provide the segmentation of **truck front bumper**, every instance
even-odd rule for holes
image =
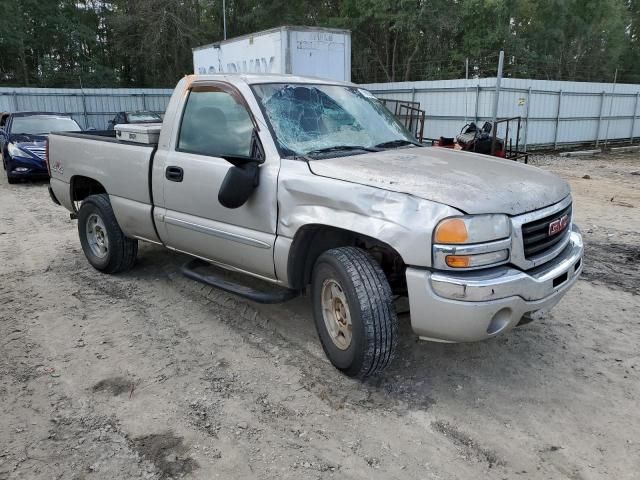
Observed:
[[[576,281],[582,271],[583,241],[579,229],[573,225],[569,243],[562,253],[548,263],[526,272],[510,267],[500,267],[479,271],[465,272],[433,271],[408,267],[406,274],[411,315],[411,324],[415,333],[423,339],[448,342],[467,342],[483,340],[508,331],[519,323],[525,314],[534,318],[553,307]]]

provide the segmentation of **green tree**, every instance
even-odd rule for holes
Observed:
[[[506,50],[505,75],[518,77],[610,81],[617,67],[620,81],[640,81],[640,0],[325,0],[321,2],[310,0],[226,0],[227,36],[232,37],[285,24],[349,28],[352,32],[352,78],[358,82],[459,78],[463,76],[465,59],[470,59],[471,74],[477,76],[495,76],[498,51]],[[222,0],[0,0],[0,83],[12,85],[57,86],[172,86],[182,75],[192,72],[192,47],[221,40],[223,36]]]

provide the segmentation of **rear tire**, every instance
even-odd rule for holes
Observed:
[[[109,274],[121,272],[131,269],[135,263],[138,247],[137,240],[129,238],[124,235],[117,222],[107,194],[90,195],[83,201],[78,214],[78,231],[83,251],[90,264],[98,270]]]
[[[312,281],[312,291],[314,318],[317,330],[325,353],[334,366],[350,377],[363,378],[379,373],[389,365],[394,357],[397,341],[397,317],[392,300],[392,292],[387,280],[379,264],[364,250],[353,247],[341,247],[324,252],[318,259],[314,267]]]

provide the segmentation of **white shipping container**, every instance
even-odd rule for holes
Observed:
[[[313,27],[283,26],[199,47],[193,49],[194,72],[198,74],[221,73],[265,73],[302,75],[342,81],[351,81],[351,39],[349,30]]]

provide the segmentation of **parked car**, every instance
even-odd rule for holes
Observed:
[[[149,111],[137,111],[127,112],[123,111],[116,114],[116,115],[113,119],[109,121],[108,130],[113,130],[115,125],[122,124],[139,124],[162,123],[162,117],[157,113]]]
[[[572,198],[568,183],[551,173],[528,165],[480,154],[422,146],[371,93],[352,84],[289,75],[190,75],[179,82],[170,101],[162,126],[119,126],[112,137],[82,133],[57,133],[50,136],[51,197],[77,216],[80,241],[88,262],[101,272],[114,273],[130,269],[135,262],[139,240],[152,242],[197,258],[184,266],[186,276],[259,302],[284,301],[306,290],[310,294],[315,322],[323,348],[333,364],[348,375],[361,378],[383,370],[393,358],[398,336],[395,297],[408,296],[412,328],[421,339],[448,342],[471,342],[496,337],[554,307],[582,273],[583,239],[572,220]],[[209,263],[263,280],[262,285],[210,271]]]
[[[14,183],[21,179],[32,178],[48,178],[48,172],[45,163],[45,142],[51,131],[81,131],[80,126],[70,116],[58,113],[36,112],[19,112],[6,115],[4,127],[0,128],[0,152],[2,152],[2,161],[9,183]]]

